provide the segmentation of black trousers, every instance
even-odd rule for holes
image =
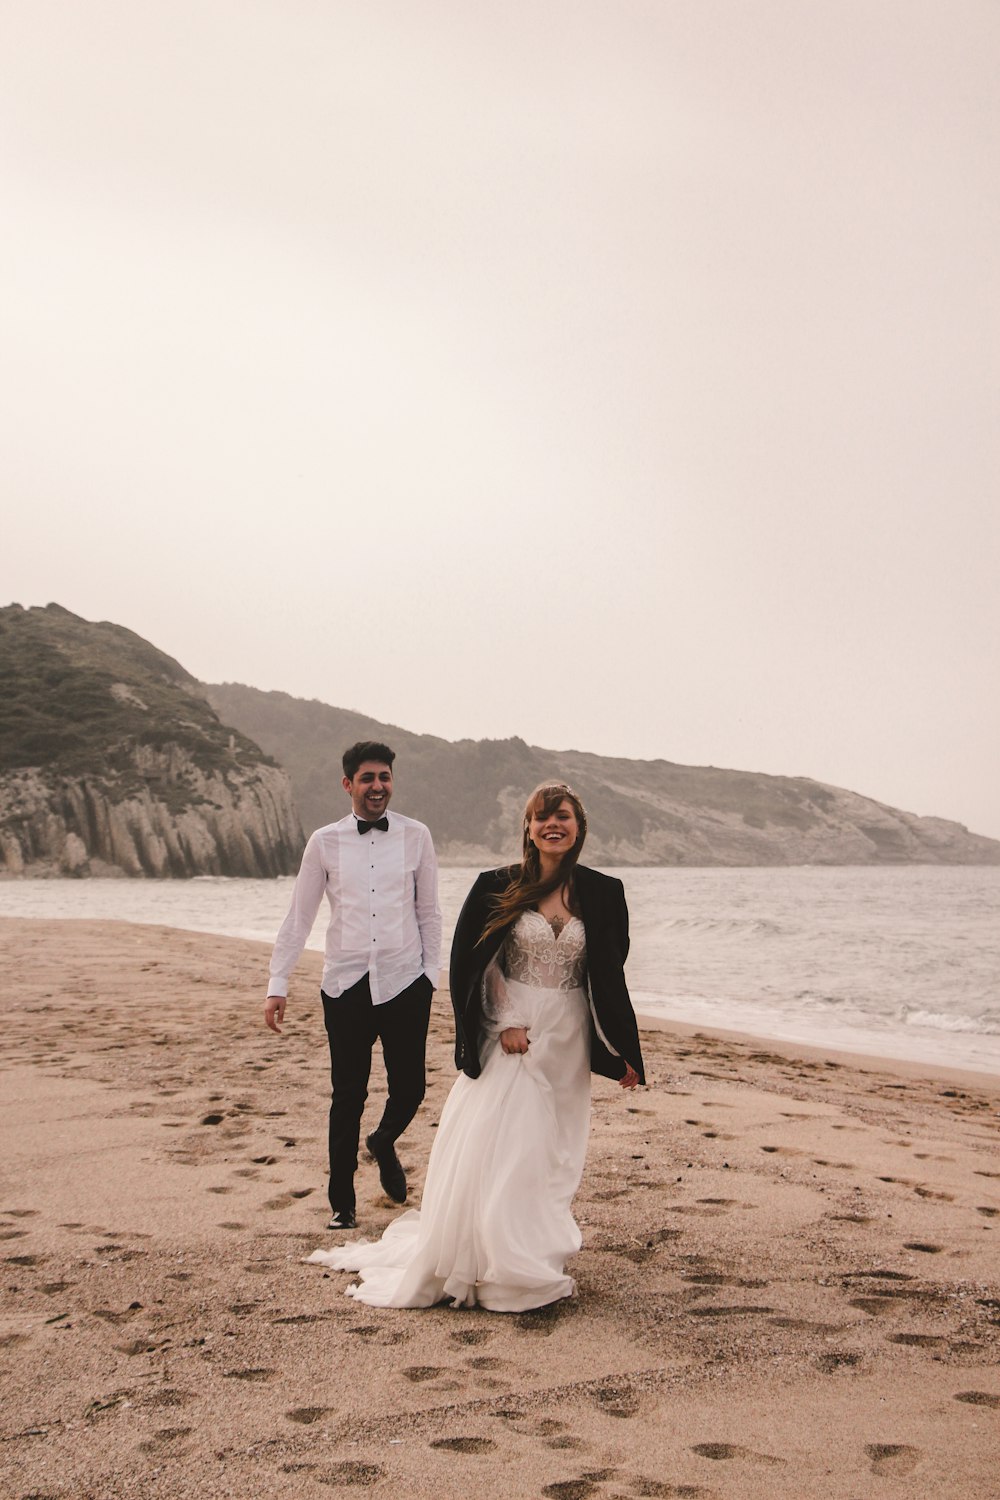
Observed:
[[[387,1077],[388,1095],[381,1120],[375,1132],[380,1145],[391,1145],[403,1132],[415,1114],[425,1094],[425,1054],[433,987],[430,980],[423,974],[397,996],[378,1006],[372,1005],[368,974],[335,999],[321,992],[330,1051],[332,1093],[329,1120],[329,1200],[334,1211],[355,1207],[354,1177],[357,1167],[361,1120],[366,1100],[375,1039],[380,1039]]]

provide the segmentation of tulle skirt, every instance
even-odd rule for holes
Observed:
[[[360,1273],[360,1281],[346,1292],[371,1306],[424,1307],[448,1300],[456,1307],[480,1306],[512,1313],[542,1306],[573,1294],[575,1284],[566,1272],[566,1260],[580,1248],[581,1237],[570,1208],[583,1172],[589,1131],[590,1081],[588,1000],[583,990],[537,989],[507,979],[507,990],[519,1017],[528,1023],[530,1046],[527,1055],[504,1054],[495,1032],[486,1038],[481,1076],[474,1080],[460,1074],[445,1104],[431,1154],[420,1209],[406,1212],[389,1225],[379,1242],[358,1241],[329,1251],[317,1251],[308,1259],[335,1269]]]

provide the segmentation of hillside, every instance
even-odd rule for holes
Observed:
[[[196,680],[178,663],[129,630],[106,621],[93,624],[52,603],[44,608],[0,608],[0,873],[172,875],[218,874],[268,876],[295,870],[303,839],[286,773],[246,735],[221,723]]]
[[[520,739],[449,742],[317,702],[231,684],[205,687],[210,704],[286,766],[306,831],[344,815],[340,760],[343,748],[360,737],[385,739],[398,752],[395,806],[431,826],[441,858],[451,864],[509,858],[519,846],[520,815],[526,793],[541,779],[557,774],[571,783],[584,799],[590,817],[589,860],[609,865],[984,864],[1000,864],[1000,842],[970,833],[960,823],[909,814],[853,792],[800,777],[784,777],[655,761],[639,761],[532,747]]]

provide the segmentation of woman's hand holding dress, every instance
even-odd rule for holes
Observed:
[[[499,1040],[503,1051],[508,1054],[527,1054],[530,1044],[526,1028],[513,1026],[507,1028],[500,1032]]]

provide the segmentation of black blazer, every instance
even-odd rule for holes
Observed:
[[[609,1078],[622,1078],[628,1062],[645,1082],[637,1023],[624,978],[623,965],[629,949],[628,914],[622,881],[587,867],[576,866],[573,885],[586,933],[588,983],[591,999],[591,1069]],[[482,986],[485,970],[502,945],[513,923],[492,932],[483,943],[477,942],[494,910],[491,898],[504,891],[514,871],[510,867],[483,872],[477,878],[463,906],[453,937],[450,967],[450,987],[456,1026],[455,1065],[474,1079],[481,1071]]]

